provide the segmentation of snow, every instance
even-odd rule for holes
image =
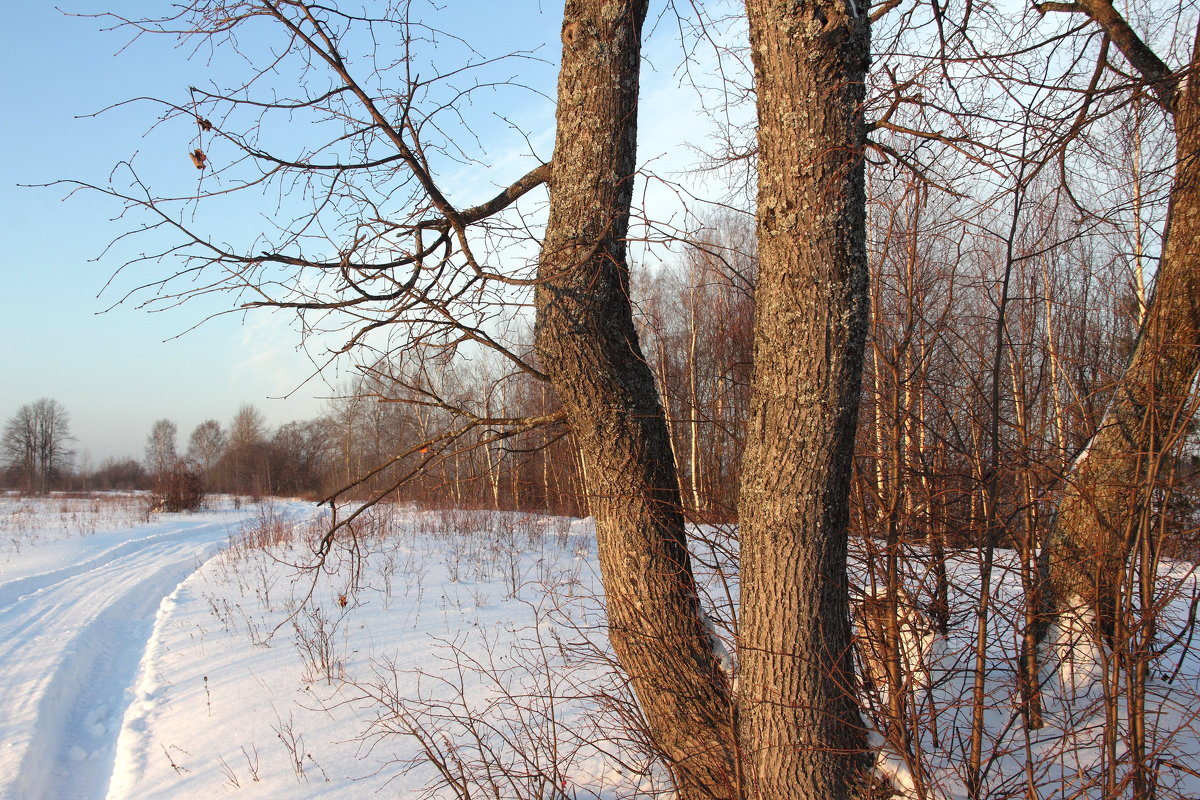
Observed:
[[[138,497],[104,499],[0,497],[0,689],[6,697],[0,723],[0,798],[338,798],[383,795],[410,800],[467,796],[556,797],[577,800],[653,796],[666,785],[637,734],[636,705],[610,663],[591,521],[497,512],[431,512],[385,505],[359,518],[318,569],[312,558],[329,511],[297,500],[235,507],[227,498],[201,514],[148,514]],[[986,686],[984,793],[996,797],[1023,794],[1026,778],[1037,783],[1042,796],[1100,797],[1105,760],[1105,659],[1083,615],[1058,634],[1060,644],[1087,656],[1070,670],[1046,673],[1044,729],[1027,732],[1019,722],[1014,666],[1021,612],[1016,556],[1000,551],[996,563]],[[960,554],[949,565],[954,615],[950,635],[935,638],[921,610],[929,578],[916,551],[909,554],[904,604],[912,613],[902,652],[914,722],[908,752],[884,734],[882,695],[868,705],[877,770],[892,778],[899,797],[965,798],[964,756],[970,720],[977,563]],[[1177,562],[1163,565],[1161,638],[1179,644],[1155,660],[1147,690],[1148,734],[1161,797],[1200,797],[1200,665],[1191,651],[1191,611],[1197,597],[1194,566]],[[697,529],[698,573],[706,629],[727,670],[735,668],[731,611],[738,595],[733,542],[717,529]],[[853,557],[855,586],[871,586],[863,572],[869,553]],[[1122,706],[1114,724],[1127,726]]]
[[[1067,664],[1056,669],[1043,665],[1041,696],[1044,726],[1028,730],[1022,723],[1022,699],[1017,679],[1024,611],[1018,555],[1010,550],[996,551],[988,624],[984,690],[982,792],[987,797],[1025,797],[1031,785],[1040,797],[1094,798],[1129,795],[1129,788],[1106,791],[1105,781],[1112,779],[1118,787],[1129,787],[1132,782],[1128,685],[1104,647],[1097,643],[1097,633],[1090,615],[1081,611],[1051,633],[1054,651],[1071,657]],[[980,576],[978,557],[967,551],[953,554],[946,563],[950,584],[951,621],[948,636],[939,636],[925,649],[924,636],[919,642],[920,659],[903,657],[907,695],[908,744],[886,736],[886,692],[869,693],[866,700],[877,771],[891,778],[900,798],[969,798],[968,756],[973,712],[974,649]],[[1160,651],[1146,655],[1150,675],[1145,688],[1146,757],[1158,797],[1200,798],[1200,655],[1191,648],[1191,599],[1197,596],[1196,566],[1179,562],[1165,562],[1159,576],[1157,626]],[[931,596],[929,554],[916,546],[904,556],[906,593],[918,599]],[[861,542],[852,542],[852,584],[871,586],[863,567],[871,561]]]
[[[28,798],[88,798],[102,796],[126,702],[125,690],[132,683],[145,644],[152,634],[160,601],[197,567],[221,549],[238,517],[228,509],[71,538],[30,535],[19,553],[15,544],[0,567],[0,660],[6,707],[0,730],[0,796]]]
[[[485,755],[502,751],[515,768],[508,796],[541,796],[551,782],[581,798],[613,798],[661,786],[662,776],[633,748],[621,753],[609,738],[619,711],[632,705],[608,661],[594,561],[594,529],[591,522],[515,514],[430,513],[386,507],[359,526],[353,541],[334,547],[323,569],[310,568],[328,511],[300,501],[190,514],[155,514],[152,522],[82,533],[68,531],[54,502],[42,501],[35,515],[51,520],[37,531],[27,527],[0,555],[0,684],[9,696],[0,734],[0,798],[187,798],[228,795],[279,798],[354,797],[380,792],[404,798],[437,797],[447,778],[428,755],[436,752],[457,781],[489,784]]]

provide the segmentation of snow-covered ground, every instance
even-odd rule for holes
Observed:
[[[111,771],[116,744],[131,687],[165,597],[220,550],[246,513],[227,508],[203,514],[165,516],[137,525],[139,498],[101,508],[69,498],[36,502],[10,499],[2,506],[8,545],[0,556],[0,680],[5,698],[0,730],[0,796],[19,798],[101,797]],[[107,523],[116,527],[96,530]]]
[[[355,521],[318,567],[314,555],[329,512],[306,503],[277,501],[235,508],[227,499],[199,514],[147,514],[139,498],[0,500],[0,799],[259,797],[546,798],[577,800],[657,796],[663,777],[644,755],[634,703],[609,662],[591,522],[502,512],[431,512],[384,505]],[[1011,552],[997,555],[985,683],[983,795],[1026,798],[1032,784],[1040,797],[1129,796],[1125,705],[1105,706],[1105,682],[1067,688],[1052,675],[1044,688],[1046,727],[1028,732],[1019,721],[1015,666],[1019,651],[1020,583]],[[903,654],[911,679],[912,736],[906,755],[875,732],[879,766],[913,797],[967,797],[977,563],[962,554],[949,563],[954,624],[949,637],[918,641]],[[1195,614],[1200,602],[1193,565],[1175,562],[1162,569],[1158,637],[1173,644],[1152,659],[1147,689],[1147,756],[1158,797],[1200,797],[1200,659],[1192,655]],[[722,583],[700,569],[716,633],[727,640],[737,580]],[[929,597],[922,552],[907,560],[911,598]],[[864,585],[868,554],[855,555],[855,584]],[[729,561],[707,550],[698,563],[712,565]],[[732,542],[710,529],[705,538],[723,547]]]
[[[546,796],[572,785],[574,797],[610,798],[656,783],[632,751],[612,758],[604,721],[629,702],[604,661],[603,626],[577,626],[599,610],[597,581],[593,573],[594,535],[588,522],[514,514],[427,513],[386,507],[357,524],[353,547],[335,546],[322,569],[312,569],[314,546],[327,520],[312,504],[290,502],[154,517],[152,521],[112,530],[71,531],[53,501],[42,501],[0,553],[0,685],[8,696],[0,732],[0,798],[188,798],[229,795],[281,798],[388,796],[452,798],[451,781],[489,783],[489,752],[515,764],[509,796]]]

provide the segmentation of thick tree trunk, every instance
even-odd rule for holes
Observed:
[[[749,798],[842,798],[852,795],[863,776],[865,737],[854,693],[846,571],[848,496],[868,310],[863,149],[865,138],[862,103],[870,50],[867,11],[852,0],[822,0],[801,4],[783,0],[747,0],[759,119],[758,247],[759,259],[751,411],[739,501],[742,566],[738,732]]]
[[[646,0],[568,0],[564,12],[562,65],[559,79],[556,144],[552,165],[550,213],[540,263],[540,280],[536,293],[536,345],[540,361],[562,401],[582,456],[588,501],[596,522],[612,644],[638,695],[654,742],[667,758],[682,798],[733,798],[736,784],[730,688],[703,625],[686,545],[678,482],[663,413],[651,371],[642,357],[632,318],[625,240],[634,173],[640,34]]]
[[[1099,624],[1101,631],[1110,633],[1140,505],[1147,501],[1165,448],[1188,421],[1181,417],[1200,364],[1200,80],[1185,83],[1173,102],[1177,161],[1168,214],[1166,239],[1153,294],[1135,350],[1096,433],[1071,470],[1042,559],[1048,617],[1066,628],[1079,626],[1081,616]],[[1200,64],[1199,46],[1193,51],[1192,65]]]

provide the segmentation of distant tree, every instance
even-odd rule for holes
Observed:
[[[338,437],[338,431],[333,423],[325,419],[296,421],[280,426],[270,441],[270,474],[272,478],[272,490],[274,494],[294,495],[306,492],[317,493],[324,488],[335,461],[334,455]]]
[[[163,474],[173,468],[178,460],[176,442],[178,430],[177,426],[173,421],[164,418],[155,422],[147,439],[145,463],[148,471],[151,475],[158,476]]]
[[[190,435],[186,455],[187,460],[193,464],[208,480],[212,481],[212,472],[218,463],[228,443],[228,437],[218,421],[213,419],[209,419],[197,425]]]
[[[221,461],[221,470],[229,483],[225,488],[231,491],[260,495],[270,489],[268,432],[265,419],[260,411],[251,404],[243,404],[231,422],[228,443]]]
[[[69,416],[65,408],[55,400],[45,398],[22,406],[6,423],[0,441],[0,452],[10,470],[17,475],[23,488],[28,491],[44,494],[48,492],[54,479],[69,467],[73,453],[67,446],[70,441]]]
[[[99,490],[130,490],[144,488],[147,482],[144,466],[134,459],[127,459],[120,461],[109,459],[102,463],[100,467],[91,474],[89,481],[92,488]]]
[[[267,428],[265,419],[261,412],[252,404],[243,404],[236,413],[231,423],[228,443],[230,448],[240,448],[258,444],[265,440]]]

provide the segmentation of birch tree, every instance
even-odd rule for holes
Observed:
[[[145,462],[147,470],[156,480],[162,478],[164,474],[176,466],[178,461],[177,446],[177,439],[178,429],[176,423],[166,418],[155,421],[147,438],[145,450]]]

